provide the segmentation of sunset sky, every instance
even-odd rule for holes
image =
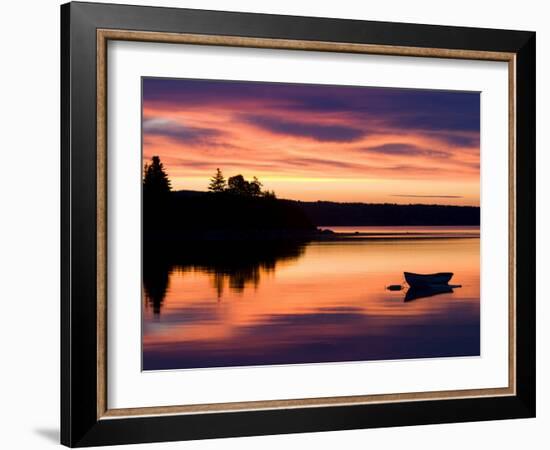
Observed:
[[[146,163],[154,154],[161,157],[172,183],[173,189],[206,190],[211,176],[219,167],[226,178],[240,173],[247,178],[258,177],[266,189],[275,191],[278,197],[307,201],[326,200],[345,202],[371,202],[479,205],[479,172],[480,104],[479,93],[465,92],[229,81],[143,78],[143,156]]]

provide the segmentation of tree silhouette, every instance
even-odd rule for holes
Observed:
[[[153,156],[150,164],[145,163],[143,181],[143,191],[144,197],[159,198],[167,196],[171,190],[171,183],[165,170],[163,165],[158,156]]]
[[[153,156],[150,164],[145,164],[144,168],[143,185],[143,213],[142,217],[144,234],[151,236],[154,235],[161,235],[165,233],[170,222],[171,210],[171,184],[163,165],[158,156]]]
[[[271,191],[267,190],[265,191],[263,191],[262,194],[265,198],[276,199],[276,195],[274,191],[272,189]]]
[[[249,191],[249,195],[256,196],[260,196],[262,192],[261,190],[262,186],[262,184],[255,175],[252,182],[249,182],[249,186],[248,187]]]
[[[226,181],[220,169],[218,167],[216,170],[216,174],[211,178],[210,183],[208,189],[209,191],[218,193],[220,192],[224,192],[226,188]]]
[[[262,183],[255,177],[253,177],[253,181],[248,182],[241,174],[228,178],[228,186],[227,191],[242,196],[246,196],[257,197],[262,195]]]
[[[243,176],[239,174],[229,178],[228,181],[228,189],[231,193],[244,196],[248,195],[248,185],[249,183],[245,180]]]

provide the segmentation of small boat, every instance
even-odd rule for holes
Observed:
[[[395,285],[390,285],[386,287],[387,290],[392,291],[400,291],[404,288],[403,287],[402,285],[398,285],[394,284]]]
[[[405,295],[404,300],[406,302],[422,298],[435,296],[440,294],[453,293],[453,288],[449,285],[441,284],[443,285],[431,285],[416,287],[410,287]]]
[[[437,285],[447,285],[451,279],[454,273],[449,272],[445,272],[430,274],[419,274],[407,272],[404,272],[404,276],[409,286],[414,287],[423,287]]]

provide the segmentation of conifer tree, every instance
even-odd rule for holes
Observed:
[[[226,190],[226,181],[220,169],[218,167],[216,170],[216,174],[210,179],[210,183],[208,189],[209,191],[218,193]]]
[[[165,170],[163,165],[158,156],[153,156],[150,164],[145,164],[143,182],[143,192],[145,196],[159,197],[167,195],[171,190],[171,183]]]

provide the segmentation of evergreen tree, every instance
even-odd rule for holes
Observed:
[[[165,170],[163,165],[158,156],[153,156],[150,164],[145,164],[143,180],[143,192],[144,196],[149,197],[158,198],[167,196],[171,190],[171,183]]]
[[[216,170],[216,174],[211,178],[210,183],[208,189],[209,191],[218,193],[226,190],[226,181],[220,169],[218,167]]]

